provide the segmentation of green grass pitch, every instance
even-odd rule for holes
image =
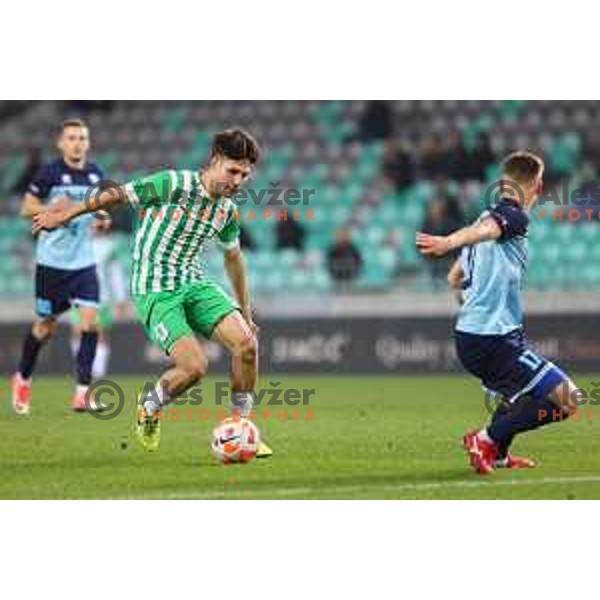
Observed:
[[[298,407],[300,420],[293,420],[293,407],[260,407],[258,425],[275,451],[273,458],[245,465],[221,466],[212,459],[207,438],[215,421],[200,421],[198,410],[214,411],[214,377],[202,385],[204,400],[201,406],[179,406],[180,421],[165,419],[160,453],[146,454],[136,446],[129,433],[134,411],[133,394],[143,377],[114,377],[126,392],[127,408],[114,420],[100,421],[89,415],[72,413],[69,407],[72,383],[67,377],[35,379],[32,415],[22,419],[12,414],[8,381],[3,381],[0,414],[0,498],[64,498],[207,499],[224,498],[305,499],[414,498],[434,499],[551,498],[600,498],[600,407],[583,407],[593,410],[592,416],[582,415],[581,421],[558,424],[521,436],[513,449],[538,459],[541,465],[534,470],[516,472],[500,471],[487,478],[478,477],[468,467],[459,440],[466,429],[482,424],[487,416],[478,382],[466,377],[419,376],[377,377],[307,376],[273,378],[286,388],[315,388],[309,405],[314,417],[306,419],[305,407]],[[578,377],[579,386],[590,386],[595,377]],[[276,417],[275,410],[288,410],[288,421]],[[261,410],[274,410],[271,418],[261,419]],[[193,418],[189,419],[185,411],[191,409]]]

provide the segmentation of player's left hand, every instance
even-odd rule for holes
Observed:
[[[423,233],[417,231],[416,238],[416,245],[421,254],[428,256],[442,256],[448,253],[451,249],[450,243],[448,237],[442,236],[436,236]]]
[[[249,327],[253,334],[253,335],[257,336],[259,331],[259,328],[255,322],[254,322],[251,310],[247,309],[249,310],[244,310],[242,311],[242,315],[244,319],[247,323]]]
[[[63,225],[67,219],[67,210],[55,210],[49,211],[41,212],[34,216],[32,220],[32,233],[36,235],[43,230],[50,230],[55,229]]]

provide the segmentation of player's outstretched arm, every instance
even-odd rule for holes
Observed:
[[[48,230],[55,229],[65,224],[83,214],[94,212],[109,210],[111,208],[127,201],[127,196],[123,187],[111,187],[100,191],[83,202],[71,204],[65,208],[56,210],[47,210],[34,215],[32,221],[32,233],[36,234],[43,230]]]
[[[250,299],[248,279],[245,259],[241,248],[238,246],[224,251],[224,263],[226,272],[233,288],[236,299],[240,306],[243,315],[253,332],[256,332],[257,328],[253,321]]]
[[[422,254],[426,256],[442,256],[458,248],[466,246],[474,245],[483,241],[498,239],[502,236],[502,230],[495,220],[491,218],[487,218],[475,224],[458,230],[446,236],[437,236],[426,234],[421,232],[417,232],[416,237],[416,243],[417,247]]]

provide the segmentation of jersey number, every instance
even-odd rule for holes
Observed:
[[[523,364],[533,371],[537,370],[544,360],[529,349],[521,354],[519,358],[519,362]]]

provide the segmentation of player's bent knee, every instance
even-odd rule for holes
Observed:
[[[244,362],[255,362],[258,352],[257,341],[255,336],[251,336],[244,340],[240,347],[240,356]]]
[[[192,385],[204,377],[205,377],[208,371],[208,360],[202,350],[192,345],[193,346],[183,349],[176,358],[176,364],[178,368],[182,370],[187,378],[189,385]]]
[[[86,323],[81,325],[80,328],[80,332],[83,333],[98,333],[98,327],[97,323],[93,322],[91,323]]]
[[[550,393],[549,398],[553,403],[562,408],[565,413],[567,413],[578,408],[576,403],[579,394],[579,390],[575,383],[570,378],[566,378]]]
[[[98,332],[99,325],[98,320],[98,313],[96,309],[86,308],[80,310],[80,314],[81,318],[80,323],[80,328],[81,332],[89,333],[94,332]]]
[[[207,359],[200,343],[194,337],[188,337],[177,340],[171,347],[168,353],[174,361],[177,367],[185,371],[191,371],[195,369],[194,365],[201,365],[207,363]]]
[[[205,377],[208,371],[208,361],[206,357],[203,356],[192,359],[186,367],[186,371],[189,378],[190,384],[193,384]]]
[[[54,319],[46,319],[35,323],[32,329],[32,333],[39,341],[44,342],[48,341],[54,334],[56,332],[58,325],[57,321]]]

